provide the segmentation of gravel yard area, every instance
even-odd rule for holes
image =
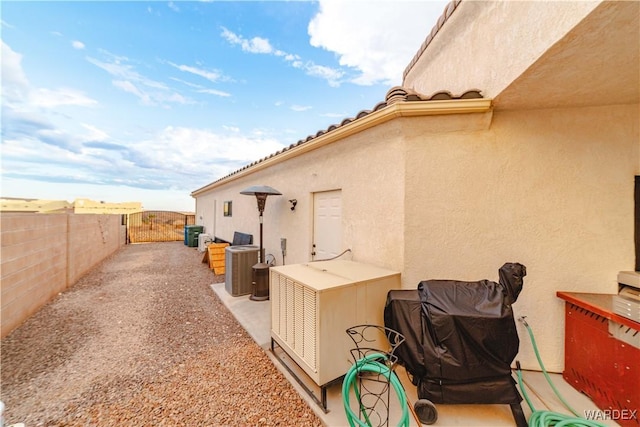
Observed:
[[[27,427],[40,426],[184,426],[253,425],[320,426],[321,421],[276,367],[263,349],[255,343],[216,296],[209,285],[224,281],[224,276],[216,276],[202,261],[203,254],[178,242],[127,245],[104,261],[1,341],[1,381],[0,398],[5,404],[5,422],[9,424],[23,422]]]

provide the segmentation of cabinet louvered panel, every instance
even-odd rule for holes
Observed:
[[[282,276],[273,276],[272,280],[273,278],[277,279],[271,283],[270,295],[271,303],[271,330],[277,334],[280,334],[280,314],[281,300],[280,302],[281,294],[281,283]]]
[[[294,314],[294,319],[293,326],[294,330],[293,349],[298,355],[304,359],[304,337],[305,333],[304,322],[305,313],[304,308],[304,287],[298,283],[294,283],[294,304],[293,308]]]
[[[287,279],[286,290],[287,290],[286,299],[287,322],[286,323],[286,340],[289,345],[293,348],[295,345],[295,338],[294,334],[295,326],[295,319],[296,315],[294,294],[295,292],[295,282],[291,280]]]
[[[303,313],[304,313],[302,326],[303,332],[303,349],[304,359],[315,371],[317,368],[317,299],[317,292],[305,287],[303,290]]]
[[[287,338],[287,334],[286,336],[288,318],[287,307],[287,279],[284,277],[280,277],[280,316],[278,320],[280,324],[279,327],[281,336],[286,342]]]

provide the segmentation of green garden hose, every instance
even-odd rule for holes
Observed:
[[[574,415],[572,416],[549,411],[536,410],[528,396],[523,384],[522,373],[520,367],[520,363],[516,361],[518,384],[524,398],[532,412],[528,422],[529,427],[546,427],[550,426],[561,427],[606,427],[605,425],[579,417],[578,413],[569,405],[556,388],[547,372],[541,359],[533,333],[531,328],[523,316],[518,319],[523,323],[527,330],[538,362],[545,377],[555,394],[566,408]]]
[[[378,361],[381,360],[386,360],[388,356],[378,353],[370,354],[357,361],[349,370],[345,376],[342,387],[343,403],[348,422],[351,427],[359,426],[364,427],[371,427],[371,423],[366,412],[361,404],[357,381],[358,372],[368,372],[383,375],[389,382],[395,391],[402,409],[402,415],[398,425],[402,427],[409,427],[409,414],[406,396],[404,389],[399,379],[393,370],[386,365]],[[361,411],[364,416],[365,420],[361,420],[355,412],[351,409],[350,400],[350,388],[352,388],[361,406]]]

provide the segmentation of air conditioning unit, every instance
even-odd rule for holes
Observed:
[[[239,245],[237,246],[229,246],[225,248],[225,288],[228,293],[233,296],[240,296],[252,293],[252,282],[253,266],[258,263],[258,259],[259,247],[248,245]]]
[[[350,350],[354,345],[346,332],[347,328],[363,324],[384,325],[383,313],[388,290],[401,288],[400,273],[370,265],[343,260],[326,261],[270,267],[271,330],[272,346],[275,341],[324,392],[328,384],[345,374],[353,363]],[[389,345],[381,342],[379,347],[385,349]]]

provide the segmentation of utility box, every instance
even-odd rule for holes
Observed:
[[[258,263],[259,246],[240,245],[238,246],[230,246],[226,247],[225,252],[226,271],[225,272],[225,288],[228,293],[235,297],[250,294],[252,291],[252,276],[253,272],[252,267]]]
[[[214,242],[213,241],[213,237],[211,235],[203,233],[198,234],[198,251],[201,252],[205,252],[207,249],[209,244]]]
[[[558,292],[557,296],[565,301],[565,368],[562,377],[577,390],[586,395],[602,410],[611,410],[613,414],[620,415],[614,420],[624,427],[638,427],[638,418],[630,416],[640,407],[640,362],[640,324],[617,314],[612,311],[614,295],[565,292]]]
[[[354,343],[345,332],[347,328],[362,324],[382,325],[384,308],[388,291],[401,288],[399,272],[347,260],[331,260],[271,267],[270,273],[271,326],[272,348],[275,341],[325,393],[328,384],[344,375],[353,363],[350,351]]]

